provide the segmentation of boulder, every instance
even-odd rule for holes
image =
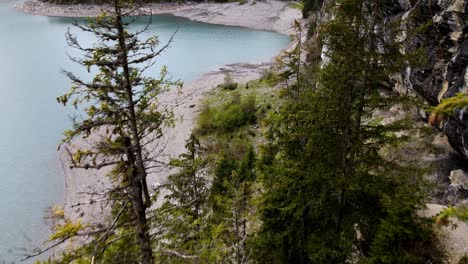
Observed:
[[[443,249],[447,252],[448,258],[448,263],[458,263],[459,260],[468,253],[468,236],[465,234],[468,234],[468,223],[459,220],[454,218],[450,218],[450,221],[453,223],[446,226],[436,226],[436,234],[437,238]],[[441,205],[435,204],[427,204],[426,210],[421,211],[419,215],[427,217],[432,217],[437,215],[447,207]]]
[[[449,177],[451,184],[451,185],[458,186],[465,190],[468,190],[468,173],[462,170],[455,170],[451,172]]]

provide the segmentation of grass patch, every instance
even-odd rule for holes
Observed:
[[[242,98],[239,93],[234,93],[229,101],[219,106],[215,107],[211,106],[209,103],[205,103],[199,116],[197,122],[196,134],[203,135],[214,133],[220,134],[229,132],[246,125],[255,123],[257,119],[257,115],[256,100],[255,96],[250,96]]]
[[[277,85],[279,82],[279,78],[278,73],[270,69],[267,69],[269,70],[265,70],[262,74],[262,78],[261,76],[260,82],[263,82],[269,86],[273,87]]]
[[[263,120],[270,112],[274,111],[281,102],[278,89],[274,89],[279,80],[276,73],[272,71],[265,71],[261,78],[257,80],[250,81],[244,84],[238,84],[236,90],[227,89],[221,84],[209,97],[205,98],[200,113],[197,118],[194,133],[201,141],[205,148],[207,155],[212,157],[216,160],[217,155],[224,152],[234,157],[241,159],[245,151],[245,146],[255,145],[261,141],[264,127]],[[225,83],[230,83],[230,76],[225,78]]]
[[[298,1],[296,2],[290,3],[288,6],[291,8],[301,10],[303,10],[304,6],[304,3],[302,1]]]

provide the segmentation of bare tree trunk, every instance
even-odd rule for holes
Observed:
[[[134,212],[136,219],[136,232],[139,245],[141,253],[141,264],[153,264],[153,256],[148,226],[146,215],[146,209],[143,202],[141,181],[139,181],[137,175],[137,171],[134,165],[135,163],[135,158],[131,150],[130,145],[131,147],[130,140],[127,140],[129,146],[127,154],[129,165],[134,167],[130,176],[130,194]]]
[[[127,149],[127,155],[130,164],[133,168],[130,181],[131,198],[134,211],[136,218],[136,231],[141,253],[141,264],[152,264],[154,260],[146,215],[146,210],[150,205],[150,199],[146,179],[146,170],[143,162],[142,151],[136,119],[135,108],[133,100],[133,91],[131,86],[130,73],[128,62],[128,52],[125,40],[125,32],[123,24],[120,5],[118,0],[114,0],[114,4],[116,15],[116,21],[118,30],[120,53],[119,57],[123,62],[122,64],[125,83],[124,84],[127,95],[129,116],[131,135],[129,145]]]

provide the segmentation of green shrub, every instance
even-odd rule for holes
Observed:
[[[238,84],[233,81],[233,79],[229,73],[227,73],[224,78],[224,83],[219,86],[221,89],[226,90],[233,90],[237,89],[238,85]]]
[[[294,2],[289,4],[289,7],[294,9],[303,10],[304,6],[304,3],[301,1],[297,1],[299,2]]]
[[[268,83],[269,85],[273,86],[277,84],[279,80],[278,74],[274,71],[269,69],[264,71],[263,71],[261,79],[261,81],[264,81]]]
[[[232,128],[234,128],[242,126],[244,122],[244,113],[240,105],[232,104],[230,104],[221,111],[217,111],[214,116],[214,126],[220,130],[227,132]]]
[[[434,114],[442,114],[453,115],[455,109],[462,109],[466,107],[468,107],[468,94],[462,93],[460,93],[452,97],[446,99],[442,99],[442,102],[438,105],[432,109]]]
[[[236,83],[229,83],[225,84],[222,84],[220,87],[225,90],[231,90],[231,91],[236,89],[238,88],[238,84]]]
[[[207,104],[205,104],[198,118],[197,123],[196,133],[204,135],[211,133],[225,133],[255,122],[257,118],[256,115],[256,100],[254,96],[242,98],[236,92],[229,101],[219,106],[214,108]]]
[[[213,130],[214,130],[214,124],[213,109],[208,105],[210,104],[204,104],[202,109],[198,117],[197,122],[197,127],[195,132],[203,134],[205,134]]]

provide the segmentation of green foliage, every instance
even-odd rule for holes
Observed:
[[[108,240],[109,241],[117,240],[115,242],[110,244],[105,250],[103,256],[101,257],[102,263],[108,263],[110,264],[115,263],[119,263],[138,264],[140,256],[139,248],[137,245],[138,243],[133,235],[134,231],[132,228],[124,228],[119,230],[116,234],[109,237]]]
[[[304,47],[301,42],[279,62],[279,71],[265,71],[260,80],[239,85],[227,74],[216,96],[205,103],[198,118],[196,131],[187,141],[186,152],[170,163],[175,172],[154,196],[164,193],[162,205],[151,217],[152,238],[156,261],[162,263],[384,263],[439,263],[440,253],[435,246],[430,219],[422,218],[416,213],[423,208],[429,186],[422,177],[426,169],[395,154],[409,139],[414,126],[407,117],[387,124],[376,112],[384,111],[394,104],[406,105],[409,100],[379,88],[390,76],[417,60],[413,54],[399,54],[405,43],[399,42],[400,26],[396,23],[383,23],[390,1],[340,0],[332,2],[326,9],[334,15],[322,25],[311,23],[311,43],[307,45],[309,64],[301,60]],[[122,200],[122,193],[116,192],[115,196],[120,202],[114,205],[113,212],[119,226],[103,237],[98,236],[94,242],[64,256],[66,262],[89,263],[89,256],[102,249],[101,263],[138,263],[139,248],[132,223],[133,213]],[[149,110],[145,113],[138,112],[141,127],[160,133],[165,115],[151,108],[150,100],[144,99],[142,107]],[[104,154],[113,156],[129,144],[119,135],[127,129],[109,131],[113,136],[100,145]],[[112,102],[105,102],[87,107],[86,112],[92,117],[115,112]],[[127,175],[132,175],[137,169],[120,162],[113,171],[113,179],[128,183]],[[74,152],[73,161],[93,166],[94,151],[80,150]],[[70,139],[91,131],[94,119],[90,118],[67,134]],[[318,10],[324,1],[304,1],[304,15]],[[466,220],[466,213],[449,209],[440,216],[442,220],[454,215]],[[156,97],[160,84],[148,79],[144,82]],[[267,89],[284,84],[280,101]],[[78,231],[72,225],[59,232],[61,236],[75,235]],[[100,84],[109,82],[111,76],[104,72],[94,79]],[[258,137],[258,132],[247,125],[256,124],[266,132],[263,139]],[[295,22],[298,33],[292,38],[302,40],[301,23]],[[68,103],[70,94],[60,98],[59,102]],[[263,143],[259,149],[258,161],[255,145]],[[95,53],[96,58],[102,58],[103,54]],[[132,72],[133,79],[138,73]]]
[[[246,125],[256,123],[256,99],[253,95],[242,99],[239,94],[236,93],[232,95],[231,100],[219,106],[215,107],[205,104],[198,118],[197,123],[196,134],[205,135],[209,133],[226,133]]]
[[[211,205],[213,210],[213,216],[212,221],[218,226],[223,226],[224,230],[219,238],[224,247],[227,252],[225,258],[231,262],[238,263],[249,263],[251,258],[251,246],[248,245],[247,241],[254,232],[255,212],[252,198],[253,194],[252,186],[256,180],[255,165],[256,156],[252,146],[249,146],[247,150],[241,159],[236,159],[226,153],[222,153],[215,167],[214,177],[209,199]]]
[[[450,222],[449,219],[450,217],[454,217],[462,221],[468,222],[468,209],[467,207],[463,207],[457,208],[451,206],[446,208],[436,217],[436,222],[440,225],[446,225]]]
[[[375,237],[371,243],[369,257],[364,263],[426,263],[428,259],[438,263],[438,258],[442,258],[440,254],[433,244],[434,240],[431,226],[433,223],[431,219],[421,219],[416,215],[416,211],[421,208],[418,205],[423,197],[419,197],[414,193],[423,194],[422,190],[414,190],[419,187],[411,183],[400,182],[401,187],[395,197],[383,197],[382,202],[386,211],[387,215],[379,224],[376,230]]]
[[[442,99],[442,102],[431,110],[434,114],[438,114],[453,115],[455,109],[463,109],[464,107],[468,107],[468,95],[461,93],[460,93],[455,96],[446,99]]]
[[[342,0],[337,2],[333,1],[327,9],[334,17],[321,25],[317,25],[311,35],[321,36],[314,40],[319,44],[308,55],[313,58],[324,56],[327,60],[310,67],[303,67],[300,62],[300,50],[292,53],[290,60],[282,64],[285,68],[279,78],[288,84],[282,93],[286,100],[280,110],[269,117],[268,143],[263,147],[260,163],[261,179],[265,189],[262,207],[262,227],[255,241],[257,261],[268,263],[345,263],[349,261],[367,263],[436,263],[439,256],[432,240],[432,231],[427,219],[420,218],[415,212],[424,206],[427,188],[422,176],[425,171],[416,164],[410,164],[397,158],[384,156],[380,149],[387,147],[397,148],[407,138],[395,136],[413,128],[412,124],[402,120],[385,125],[371,117],[376,110],[384,111],[387,106],[398,102],[403,103],[400,96],[382,92],[379,84],[386,81],[390,75],[403,69],[409,60],[400,51],[402,43],[389,41],[382,42],[377,35],[397,36],[399,27],[392,24],[385,24],[382,18],[386,12],[387,3],[364,0]],[[326,50],[319,47],[326,42]]]
[[[85,228],[89,231],[89,243],[65,253],[60,260],[66,263],[81,260],[86,262],[91,258],[100,263],[153,263],[152,241],[150,237],[147,212],[152,203],[146,179],[151,164],[155,162],[156,154],[148,147],[162,136],[162,128],[172,123],[172,112],[158,108],[157,97],[162,91],[182,84],[177,81],[167,80],[167,69],[163,66],[157,79],[147,76],[144,72],[154,63],[157,56],[166,48],[172,40],[160,49],[158,37],[151,37],[145,40],[138,39],[144,31],[130,32],[127,27],[133,22],[124,22],[123,13],[125,8],[133,8],[132,3],[120,1],[113,1],[113,11],[89,20],[88,24],[75,26],[84,31],[93,33],[99,41],[89,47],[84,47],[69,30],[66,35],[68,45],[86,54],[81,58],[72,58],[90,72],[97,72],[92,78],[81,79],[70,72],[65,73],[72,83],[71,90],[56,99],[59,103],[82,108],[85,114],[73,120],[73,128],[65,132],[63,142],[70,157],[71,168],[92,169],[97,170],[108,168],[108,175],[113,184],[104,196],[112,207],[112,222],[89,226],[65,220],[64,225],[59,225],[50,239],[61,243],[72,238]],[[75,145],[77,139],[87,138],[86,144]]]
[[[157,258],[159,262],[184,263],[184,259],[191,261],[199,258],[203,253],[207,237],[209,207],[207,206],[208,188],[207,176],[205,168],[207,161],[203,156],[202,152],[203,150],[198,139],[192,134],[186,144],[187,153],[181,154],[179,158],[171,161],[171,165],[179,171],[175,174],[171,175],[167,184],[167,191],[169,192],[164,198],[165,202],[157,211],[157,222],[155,228],[160,230],[164,230],[158,246],[160,249]]]
[[[237,89],[238,85],[239,84],[235,83],[231,75],[229,73],[225,75],[224,79],[224,83],[219,86],[221,89],[226,90],[232,90],[230,91]]]
[[[279,82],[279,78],[278,74],[274,71],[270,69],[263,71],[260,81],[262,81],[266,82],[269,86],[273,87]]]
[[[458,263],[459,264],[468,264],[468,255],[466,255],[461,258],[460,259]]]
[[[199,128],[197,133],[204,136],[203,141],[206,146],[204,150],[209,159],[206,170],[211,180],[207,202],[205,205],[208,211],[202,223],[198,248],[204,248],[196,254],[200,263],[251,263],[252,244],[251,239],[259,227],[254,188],[256,184],[256,154],[252,143],[257,135],[254,129],[246,127],[247,122],[231,122],[232,118],[216,117],[215,111],[224,112],[231,117],[232,115],[229,109],[242,109],[242,113],[251,113],[253,122],[262,116],[257,109],[255,96],[250,95],[262,89],[267,85],[267,80],[257,80],[241,86],[234,93],[224,90],[220,90],[206,102],[216,106],[210,107],[210,111],[204,110],[197,119],[198,126],[209,117],[211,127],[202,134]],[[212,129],[214,118],[221,120],[219,127],[226,127],[225,124],[229,124],[230,129]],[[272,98],[269,93],[267,97],[261,97],[264,104]]]
[[[255,179],[255,154],[252,146],[248,147],[240,155],[240,159],[232,155],[236,150],[229,148],[223,154],[216,155],[217,161],[213,172],[213,181],[210,189],[207,175],[209,162],[204,156],[202,146],[193,134],[187,142],[187,153],[181,155],[178,160],[174,160],[170,163],[179,169],[178,173],[170,176],[166,187],[169,192],[165,197],[165,202],[157,212],[157,220],[154,224],[155,228],[163,231],[159,241],[157,258],[158,262],[183,263],[222,263],[231,262],[240,263],[249,259],[248,248],[246,241],[250,233],[249,223],[252,212],[251,198],[252,192],[250,188]]]
[[[66,220],[64,224],[60,224],[55,226],[54,228],[54,232],[50,237],[51,240],[55,240],[72,237],[78,234],[78,232],[85,229],[86,225],[83,224],[81,220],[79,220],[74,223],[70,220]]]
[[[228,186],[233,173],[237,170],[238,166],[236,159],[229,155],[225,151],[219,155],[219,157],[215,166],[213,183],[210,192],[210,198],[215,207],[223,203],[222,199],[227,191],[227,186]]]
[[[290,2],[289,7],[295,9],[303,10],[304,6],[304,2],[300,1],[298,1],[296,2],[291,3]]]

